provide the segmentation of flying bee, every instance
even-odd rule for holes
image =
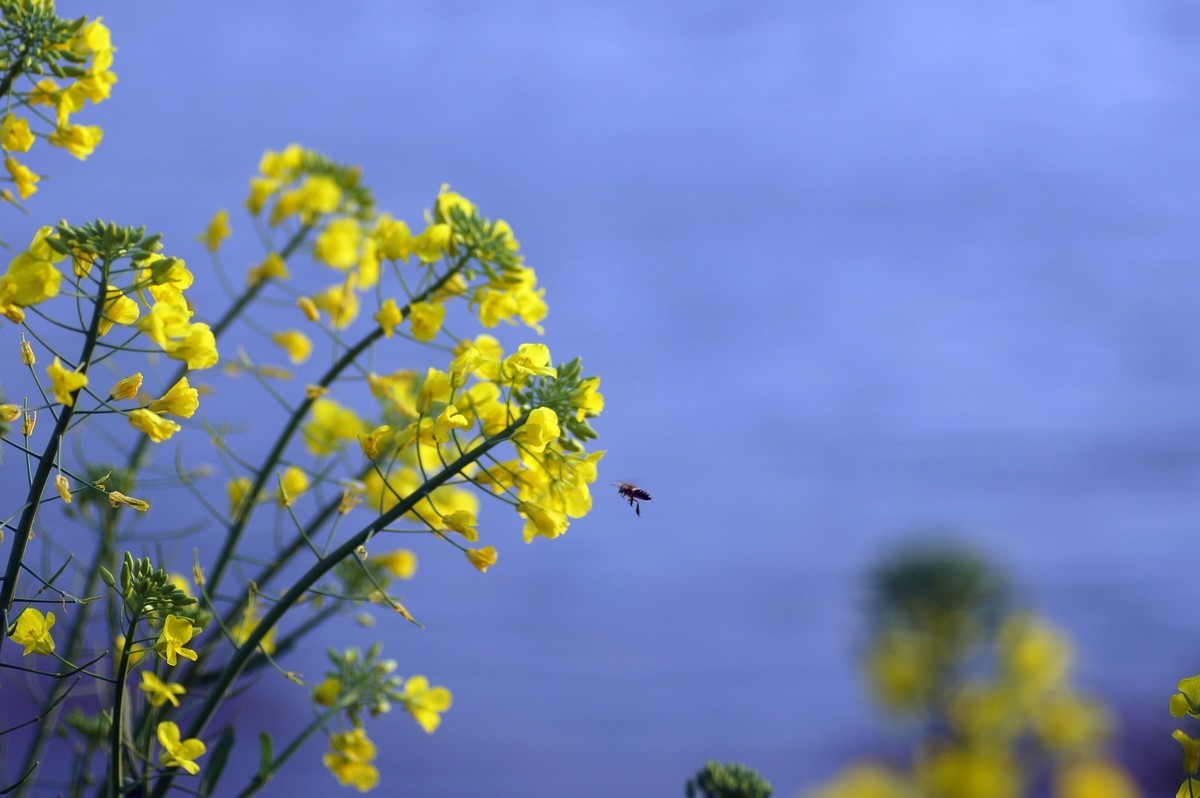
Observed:
[[[627,499],[630,505],[635,508],[636,513],[640,518],[640,501],[650,501],[651,497],[649,493],[633,484],[626,482],[612,483],[618,487],[618,494],[622,497]]]

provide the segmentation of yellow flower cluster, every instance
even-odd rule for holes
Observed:
[[[66,44],[57,45],[57,49],[70,51],[78,72],[71,82],[61,86],[52,78],[43,78],[26,91],[12,91],[16,107],[46,106],[54,109],[54,128],[35,134],[30,125],[30,118],[44,118],[39,112],[28,118],[15,112],[7,112],[0,120],[0,148],[4,153],[4,166],[21,199],[26,199],[37,191],[40,176],[16,159],[12,154],[29,152],[37,136],[44,138],[50,145],[62,148],[80,160],[86,159],[102,141],[103,133],[100,127],[72,124],[71,115],[81,110],[88,101],[95,104],[108,99],[117,77],[111,70],[114,50],[109,29],[98,18],[81,25]],[[12,199],[11,192],[3,191],[3,197]]]

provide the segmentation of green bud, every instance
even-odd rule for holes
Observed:
[[[100,575],[105,584],[111,589],[115,589],[115,580],[111,572],[103,566],[99,566]]]

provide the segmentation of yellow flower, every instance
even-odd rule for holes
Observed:
[[[439,260],[450,247],[452,242],[452,232],[449,224],[435,223],[426,228],[423,232],[411,239],[411,250],[424,264]]]
[[[908,778],[884,766],[872,764],[857,764],[845,770],[830,782],[811,794],[810,798],[920,798],[921,793],[917,791]]]
[[[402,321],[403,315],[397,306],[395,299],[389,297],[380,307],[379,311],[371,316],[379,325],[387,338],[391,338],[395,327]]]
[[[245,643],[261,621],[254,612],[249,612],[243,616],[231,630],[231,634],[234,644],[239,647]],[[270,655],[274,653],[276,649],[275,636],[276,630],[273,626],[260,641],[258,645],[266,654]]]
[[[342,786],[352,786],[361,792],[367,792],[377,785],[379,778],[379,772],[371,763],[377,753],[375,745],[367,736],[364,729],[356,727],[350,731],[331,734],[331,751],[324,755],[323,763],[338,780]]]
[[[328,455],[340,450],[344,441],[356,440],[358,435],[365,430],[365,424],[352,410],[331,399],[318,399],[312,404],[311,419],[303,428],[306,446],[315,455]]]
[[[412,250],[412,235],[406,223],[402,221],[384,217],[378,223],[371,235],[376,242],[378,256],[394,261],[399,260],[407,260]]]
[[[1034,691],[1048,689],[1064,682],[1070,668],[1073,655],[1070,643],[1055,629],[1034,616],[1014,616],[1005,621],[997,636],[1001,665],[1022,689]]]
[[[336,269],[345,270],[355,265],[358,260],[363,237],[363,233],[357,221],[351,218],[339,218],[330,222],[318,236],[314,244],[314,256],[319,260]]]
[[[513,436],[513,440],[526,450],[537,453],[544,452],[547,445],[558,438],[561,433],[556,413],[552,409],[545,407],[539,407],[530,412],[527,421]]]
[[[169,614],[164,621],[162,630],[156,642],[155,650],[172,667],[176,665],[180,656],[194,661],[198,660],[196,652],[185,647],[197,631],[188,619]]]
[[[431,341],[436,337],[442,325],[446,312],[445,306],[437,303],[417,302],[410,305],[409,319],[412,329],[413,337],[419,341]]]
[[[518,512],[527,519],[523,532],[523,536],[526,542],[530,542],[534,537],[539,536],[553,539],[563,534],[569,526],[569,522],[565,513],[531,502],[523,501],[518,504]]]
[[[34,142],[34,137],[26,120],[10,113],[5,115],[0,124],[0,145],[5,150],[23,152],[29,151]]]
[[[63,474],[60,473],[55,476],[55,488],[60,497],[65,504],[70,504],[72,500],[70,489],[70,484],[68,480]]]
[[[109,331],[114,323],[127,326],[137,321],[140,311],[138,304],[127,296],[117,287],[109,285],[106,290],[107,299],[99,325],[98,332],[103,336]]]
[[[23,610],[17,620],[15,628],[11,635],[11,639],[16,643],[24,646],[23,656],[34,653],[46,655],[52,653],[55,649],[55,643],[50,633],[55,621],[54,612],[49,612],[44,615],[40,611],[30,607]]]
[[[576,414],[576,420],[581,421],[586,417],[594,417],[602,412],[604,405],[604,397],[598,391],[600,377],[591,377],[581,381],[577,391],[570,397],[570,404],[577,409]]]
[[[198,397],[199,393],[197,389],[190,387],[188,377],[182,377],[172,386],[164,396],[149,403],[148,410],[156,414],[170,414],[185,418],[192,418],[199,404]]]
[[[321,706],[330,707],[335,703],[341,692],[341,684],[339,680],[330,676],[324,680],[313,689],[313,698],[314,702]]]
[[[167,767],[181,767],[192,775],[198,774],[200,767],[193,761],[206,753],[206,746],[200,739],[192,738],[182,741],[179,728],[174,722],[165,721],[158,724],[157,729],[157,738],[164,750],[160,757],[160,763]]]
[[[37,192],[37,185],[41,177],[11,156],[7,156],[4,161],[5,167],[11,177],[16,184],[18,193],[23,200]]]
[[[27,366],[31,366],[36,364],[36,357],[30,344],[22,337],[20,344],[20,351],[22,363]]]
[[[354,277],[350,276],[344,283],[334,285],[312,297],[311,301],[314,306],[330,315],[330,325],[335,329],[342,329],[349,325],[357,317],[359,310],[359,299],[354,290]]]
[[[141,683],[140,687],[147,695],[149,703],[155,707],[159,707],[168,702],[177,707],[181,706],[177,697],[187,692],[181,684],[163,682],[152,672],[145,670],[141,672]]]
[[[426,732],[432,734],[441,723],[440,714],[449,710],[452,702],[452,693],[444,687],[430,687],[427,679],[423,676],[416,675],[407,680],[401,698],[406,708]]]
[[[103,132],[99,126],[84,126],[68,124],[60,124],[47,140],[51,144],[65,149],[78,159],[85,160],[101,142]]]
[[[335,181],[331,178],[323,176],[313,176],[309,175],[296,194],[297,209],[301,211],[305,221],[311,221],[315,215],[331,213],[337,210],[342,198],[342,191]]]
[[[229,213],[225,210],[219,210],[214,216],[199,240],[203,241],[208,251],[213,253],[217,252],[222,241],[232,233],[229,224]]]
[[[372,558],[372,562],[396,578],[404,580],[413,578],[417,568],[417,557],[412,551],[400,549]]]
[[[146,434],[154,443],[160,443],[170,438],[174,433],[179,431],[181,427],[178,423],[162,417],[151,410],[142,408],[131,411],[128,416],[129,422],[134,428]]]
[[[278,331],[272,334],[271,338],[273,342],[283,348],[287,354],[290,361],[294,364],[301,364],[309,358],[313,347],[312,341],[302,332],[297,329]]]
[[[1090,758],[1070,761],[1059,768],[1055,776],[1055,798],[1140,798],[1141,792],[1127,772],[1114,762],[1098,758]]]
[[[467,540],[473,542],[478,539],[478,534],[475,528],[477,522],[473,513],[465,510],[458,510],[444,516],[442,520],[446,528],[459,533]]]
[[[235,515],[245,499],[249,490],[252,486],[252,480],[246,477],[239,477],[231,480],[227,485],[227,491],[230,507],[230,517]]]
[[[369,433],[362,433],[358,435],[358,440],[364,455],[370,459],[374,459],[380,455],[380,445],[383,438],[390,432],[391,428],[389,425],[382,425]]]
[[[245,205],[252,215],[257,216],[265,206],[267,199],[280,188],[279,181],[273,178],[251,178],[251,190]]]
[[[302,296],[297,299],[297,304],[303,314],[308,321],[315,322],[320,318],[318,309],[313,299],[306,296]]]
[[[21,406],[14,404],[9,403],[5,404],[0,404],[0,422],[12,422],[21,416]]]
[[[310,479],[305,471],[296,466],[289,466],[279,477],[279,485],[276,498],[278,506],[283,507],[290,506],[294,500],[310,488]]]
[[[488,547],[477,549],[466,549],[465,554],[470,563],[482,573],[486,573],[489,567],[495,564],[498,554],[494,547]]]
[[[63,367],[57,355],[53,362],[46,369],[51,382],[51,388],[57,402],[67,406],[72,406],[75,400],[74,393],[88,384],[87,375],[74,371],[69,371]]]
[[[140,512],[144,512],[148,511],[150,507],[149,503],[143,500],[128,496],[119,491],[111,490],[106,493],[111,507],[116,508],[122,505],[130,507]]]
[[[182,340],[170,341],[163,348],[168,357],[186,362],[188,368],[194,370],[207,369],[217,364],[219,357],[214,334],[206,322],[188,325],[186,334]]]
[[[444,443],[450,439],[452,430],[469,428],[470,424],[466,417],[460,413],[453,404],[448,404],[434,421],[433,432],[434,439],[439,443]]]
[[[0,279],[0,302],[9,303],[24,307],[40,303],[57,295],[63,276],[53,264],[62,260],[64,256],[51,249],[44,241],[52,232],[50,227],[42,227],[36,234],[28,250],[19,254],[10,262],[6,272]]]
[[[543,344],[523,344],[518,347],[518,351],[504,360],[502,366],[502,373],[505,379],[519,382],[530,376],[557,377],[557,370],[553,367],[549,366],[550,354],[548,347]]]
[[[276,252],[270,252],[262,263],[252,268],[248,274],[247,280],[250,285],[256,285],[270,278],[288,279],[290,274],[282,257]]]
[[[429,368],[419,391],[417,399],[417,408],[419,412],[426,413],[430,410],[433,403],[440,402],[448,402],[451,396],[452,388],[450,376],[446,373],[433,368]]]

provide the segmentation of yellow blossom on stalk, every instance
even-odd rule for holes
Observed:
[[[308,321],[315,322],[320,318],[318,309],[312,298],[306,296],[302,296],[297,299],[297,305],[300,309],[302,313]]]
[[[175,723],[168,721],[159,722],[156,730],[158,741],[164,750],[160,757],[160,763],[166,767],[181,767],[191,775],[197,774],[201,768],[193,761],[206,753],[206,746],[202,741],[196,738],[182,740],[179,728]]]
[[[398,579],[407,580],[414,577],[417,567],[417,556],[412,552],[405,549],[400,549],[371,558],[372,562]]]
[[[313,689],[313,698],[314,702],[321,706],[330,707],[336,702],[341,692],[341,684],[339,680],[332,677],[325,679]]]
[[[452,693],[444,687],[430,687],[428,680],[424,676],[414,675],[405,684],[401,699],[404,703],[406,710],[410,712],[424,730],[431,735],[441,723],[440,714],[449,710],[452,702]]]
[[[266,151],[260,160],[259,171],[262,175],[276,179],[291,178],[293,172],[300,167],[304,154],[304,149],[297,144],[292,143],[280,152]]]
[[[471,542],[478,540],[478,534],[475,528],[477,522],[473,513],[465,510],[458,510],[444,516],[442,520],[447,528],[460,534],[467,540]]]
[[[252,268],[247,276],[247,283],[253,286],[272,278],[283,279],[289,279],[290,275],[285,262],[280,254],[276,252],[270,252],[262,263]]]
[[[186,691],[182,684],[163,682],[152,672],[144,669],[141,673],[141,683],[140,688],[147,694],[147,698],[151,706],[159,707],[168,702],[175,707],[181,706],[177,696],[184,695]]]
[[[248,612],[230,629],[233,645],[240,647],[248,640],[252,632],[258,627],[260,620],[254,612]],[[276,650],[276,628],[272,627],[259,642],[258,646],[268,655],[274,654]]]
[[[1170,714],[1174,717],[1182,717],[1187,714],[1195,714],[1200,713],[1200,674],[1179,680],[1177,684],[1177,693],[1170,697]]]
[[[271,337],[273,342],[283,348],[286,352],[290,361],[294,364],[300,364],[306,361],[309,357],[313,348],[312,342],[303,332],[293,329],[274,332]]]
[[[1037,691],[1060,685],[1066,678],[1071,665],[1073,653],[1069,642],[1059,632],[1040,620],[1030,616],[1014,616],[1005,621],[997,636],[1001,665],[1023,690]]]
[[[140,512],[145,512],[150,509],[150,505],[147,501],[128,496],[121,492],[114,490],[110,490],[107,494],[110,506],[114,508],[121,506],[128,506]]]
[[[44,613],[29,606],[18,617],[15,628],[10,637],[16,644],[24,646],[23,657],[32,653],[45,655],[50,654],[55,650],[55,642],[52,637],[50,631],[55,622],[55,617],[53,612]]]
[[[405,222],[384,216],[380,218],[371,236],[376,243],[378,256],[394,261],[406,261],[412,251],[412,237],[409,227]]]
[[[151,401],[148,406],[149,410],[157,414],[170,414],[185,418],[191,418],[198,407],[199,402],[198,398],[199,394],[197,389],[190,387],[188,379],[186,376],[179,379],[161,398]]]
[[[409,319],[413,336],[417,341],[431,341],[436,337],[441,328],[446,312],[445,306],[437,303],[421,302],[415,302],[410,305]]]
[[[27,366],[32,366],[36,364],[36,357],[30,344],[22,337],[20,344],[20,352],[22,363]]]
[[[1022,793],[1022,770],[1015,764],[1011,752],[999,747],[947,747],[933,751],[920,763],[916,778],[924,789],[922,794],[941,796],[970,796],[974,798],[1018,798]]]
[[[539,407],[531,411],[526,422],[513,436],[513,440],[521,447],[531,452],[539,453],[543,452],[548,444],[558,438],[561,434],[556,413],[552,409],[545,407]]]
[[[151,283],[151,294],[158,300],[162,299],[163,290],[172,288],[176,292],[182,292],[191,287],[194,282],[194,275],[186,266],[185,261],[179,258],[170,258],[154,253],[140,263],[139,281]],[[179,302],[183,298],[178,295],[172,297],[172,301]]]
[[[26,438],[30,437],[33,433],[37,419],[37,411],[30,410],[25,412],[22,424],[22,435]]]
[[[449,375],[432,367],[427,370],[426,376],[417,395],[417,408],[420,413],[428,413],[433,403],[450,401],[452,387]]]
[[[449,440],[454,429],[464,429],[470,426],[469,422],[457,409],[454,404],[448,404],[435,420],[432,431],[434,439],[439,443],[444,443]]]
[[[363,238],[363,233],[357,221],[352,218],[341,218],[331,221],[317,237],[314,243],[314,255],[317,259],[334,268],[345,271],[357,263]]]
[[[219,355],[216,345],[215,336],[208,324],[204,323],[190,324],[186,335],[180,340],[169,342],[164,348],[166,355],[173,359],[184,361],[189,369],[202,370],[215,366],[219,359]]]
[[[31,131],[27,120],[10,113],[5,115],[0,122],[0,145],[6,151],[26,152],[31,148],[34,142],[34,137]]]
[[[576,420],[581,421],[586,417],[599,415],[604,407],[604,396],[598,392],[600,377],[590,377],[580,381],[578,389],[570,398],[570,404],[576,408]]]
[[[55,476],[54,484],[57,492],[64,503],[69,505],[72,501],[70,489],[70,484],[68,480],[63,474],[60,473]]]
[[[168,613],[155,646],[156,651],[172,668],[176,665],[179,657],[184,657],[193,661],[197,661],[197,654],[192,650],[185,647],[197,631],[191,621]]]
[[[21,406],[10,403],[5,404],[0,404],[0,422],[12,422],[21,416]]]
[[[1141,792],[1131,777],[1122,767],[1111,761],[1096,757],[1090,757],[1085,759],[1071,760],[1060,767],[1055,775],[1054,798],[1140,798]]]
[[[452,243],[452,233],[451,228],[448,224],[440,223],[430,224],[422,233],[411,239],[411,251],[424,263],[430,263],[438,260],[443,257],[450,248]]]
[[[181,291],[176,289],[163,287],[154,294],[155,300],[146,315],[139,320],[137,326],[139,330],[161,347],[166,347],[173,339],[181,338],[187,334],[193,312],[189,307]]]
[[[331,177],[310,175],[305,180],[296,193],[296,199],[297,209],[301,212],[302,218],[306,223],[311,222],[316,215],[332,213],[336,211],[342,200],[342,190]]]
[[[465,549],[465,555],[471,564],[482,573],[486,573],[489,568],[494,565],[498,558],[498,554],[495,548],[489,546],[478,549]]]
[[[366,425],[352,410],[343,406],[334,400],[322,398],[315,401],[312,406],[310,421],[302,428],[306,444],[311,453],[321,456],[331,454],[341,449],[344,442],[356,440],[359,434],[365,431]]]
[[[124,326],[132,324],[138,319],[140,312],[138,304],[127,296],[117,287],[109,285],[106,290],[107,299],[99,325],[98,332],[101,336],[105,335],[115,323]]]
[[[830,782],[811,794],[808,798],[921,798],[921,795],[908,778],[882,765],[870,764],[859,764],[846,769]]]
[[[88,375],[65,369],[57,356],[46,370],[51,382],[51,388],[56,401],[67,406],[72,406],[75,400],[73,394],[88,384]]]
[[[364,455],[370,459],[374,459],[378,457],[381,451],[380,447],[382,439],[390,432],[391,428],[389,425],[381,425],[369,433],[362,433],[357,436]]]
[[[527,519],[523,532],[524,539],[527,543],[532,541],[534,537],[540,536],[553,539],[564,534],[569,524],[565,513],[528,501],[522,501],[517,505],[518,512]]]
[[[24,307],[33,305],[54,297],[59,293],[62,275],[54,265],[65,257],[45,244],[45,240],[52,232],[51,228],[42,226],[36,234],[28,249],[18,255],[10,262],[6,271],[0,278],[0,304],[12,304]]]
[[[314,306],[327,313],[331,317],[330,324],[335,329],[342,329],[352,323],[359,313],[359,299],[354,290],[355,277],[351,276],[344,283],[333,285],[312,297],[311,301]]]
[[[279,477],[279,485],[276,498],[279,507],[286,507],[291,505],[293,501],[309,489],[311,482],[306,472],[296,466],[289,466]]]
[[[16,185],[18,193],[23,200],[37,192],[37,184],[41,180],[40,176],[11,156],[7,156],[4,161],[5,168]]]
[[[237,477],[229,481],[226,488],[230,506],[230,516],[235,515],[241,506],[253,484],[252,480],[246,477]]]
[[[1033,708],[1032,724],[1045,747],[1051,750],[1071,751],[1085,749],[1108,736],[1113,726],[1112,718],[1104,706],[1095,700],[1067,691],[1061,691],[1039,699]]]
[[[229,213],[225,210],[219,210],[214,216],[199,240],[203,241],[209,252],[214,253],[218,251],[222,241],[232,233],[229,224]]]
[[[1183,763],[1184,771],[1193,776],[1200,767],[1200,740],[1193,738],[1181,730],[1177,730],[1172,733],[1172,738],[1181,744],[1183,751]]]
[[[436,222],[449,223],[452,218],[452,210],[456,209],[468,216],[477,212],[476,206],[460,194],[449,190],[449,184],[443,184],[434,202],[433,217]]]
[[[395,299],[389,297],[380,307],[379,311],[371,316],[379,325],[387,338],[391,338],[395,327],[402,321],[403,316],[396,303]]]
[[[181,429],[180,425],[173,421],[166,419],[149,409],[140,408],[132,411],[128,414],[129,423],[136,429],[144,433],[155,443],[160,443],[170,438],[173,434]]]
[[[503,360],[501,372],[505,380],[520,383],[530,376],[557,377],[557,369],[548,365],[551,359],[549,349],[545,344],[521,344],[516,352]]]
[[[252,215],[257,216],[265,206],[267,199],[279,189],[279,181],[272,178],[251,178],[251,190],[245,205]]]
[[[47,140],[51,145],[61,147],[80,160],[85,160],[99,144],[103,136],[103,132],[99,126],[84,126],[69,124],[60,124]]]
[[[374,743],[368,738],[364,729],[356,726],[352,731],[332,733],[330,741],[331,751],[324,755],[323,762],[342,786],[352,786],[360,792],[367,792],[377,785],[379,778],[379,771],[370,762],[375,759],[377,752]]]

